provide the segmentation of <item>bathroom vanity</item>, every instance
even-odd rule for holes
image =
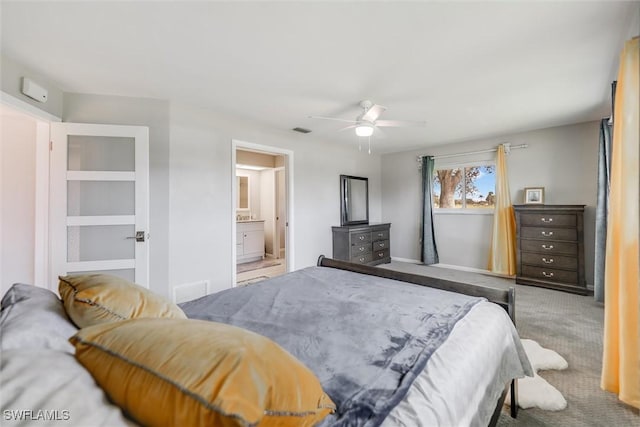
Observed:
[[[236,222],[236,263],[242,263],[259,260],[263,259],[265,254],[264,220],[244,220]]]

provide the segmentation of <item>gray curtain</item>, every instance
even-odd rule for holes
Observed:
[[[421,169],[422,173],[423,197],[421,247],[421,261],[426,265],[438,263],[439,259],[436,245],[433,221],[433,211],[432,196],[434,169],[434,158],[431,156],[423,156]]]
[[[594,290],[594,296],[595,300],[604,303],[604,287],[606,246],[607,230],[607,221],[609,198],[609,191],[611,160],[612,146],[612,135],[611,126],[608,119],[602,119],[600,126],[600,134],[598,158],[598,183],[596,213],[595,242]]]
[[[594,297],[596,301],[604,303],[605,279],[606,242],[607,238],[607,221],[609,201],[610,176],[611,166],[612,143],[613,123],[615,119],[615,99],[617,85],[617,81],[611,82],[611,117],[608,119],[601,119],[600,130],[598,161],[598,182],[596,212],[595,247],[594,272]]]

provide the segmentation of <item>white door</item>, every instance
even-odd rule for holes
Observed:
[[[148,128],[140,126],[103,125],[68,123],[51,123],[51,152],[50,235],[52,283],[57,283],[57,276],[76,273],[102,272],[122,277],[148,288],[148,239],[149,235],[148,216]]]

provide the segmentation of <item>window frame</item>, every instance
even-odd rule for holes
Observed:
[[[466,203],[464,202],[464,207],[458,208],[436,208],[433,204],[433,198],[432,201],[432,212],[437,215],[449,215],[453,214],[464,215],[493,215],[495,210],[496,209],[478,208],[470,208],[466,207]],[[445,162],[441,163],[436,160],[434,167],[434,180],[435,178],[435,171],[445,169],[491,166],[496,166],[495,160],[484,160],[460,162]],[[495,193],[495,183],[494,185],[494,195]],[[434,196],[432,188],[432,197]]]

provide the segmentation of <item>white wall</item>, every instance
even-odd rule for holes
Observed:
[[[5,293],[12,284],[17,282],[34,284],[35,230],[35,188],[36,154],[36,120],[18,113],[8,116],[4,115],[0,117],[0,188],[1,194],[0,233],[1,243],[0,247],[1,295]]]
[[[513,145],[528,144],[530,148],[514,150],[508,158],[509,182],[513,204],[523,203],[523,187],[545,186],[545,204],[585,204],[585,259],[587,284],[593,285],[594,233],[597,180],[597,158],[599,131],[598,121],[552,128],[523,133],[444,146],[435,146],[429,149],[386,155],[382,155],[382,211],[384,220],[392,223],[391,257],[419,260],[420,209],[421,179],[417,166],[416,155],[440,155],[481,150],[495,147],[501,142],[509,142]],[[440,263],[486,270],[492,223],[492,215],[473,215],[461,214],[436,214],[434,220]],[[454,159],[461,162],[488,160],[495,156],[491,153]]]
[[[232,270],[235,266],[231,251],[232,204],[231,195],[231,179],[236,170],[231,164],[232,139],[292,150],[294,154],[294,203],[295,269],[315,265],[319,254],[332,255],[331,226],[339,225],[340,216],[339,199],[339,174],[347,174],[369,177],[370,194],[370,218],[373,222],[381,220],[380,155],[357,152],[357,145],[345,147],[328,142],[317,142],[296,133],[265,128],[255,124],[205,110],[183,105],[171,104],[170,242],[170,284],[175,285],[202,280],[210,280],[212,292],[232,286]]]

